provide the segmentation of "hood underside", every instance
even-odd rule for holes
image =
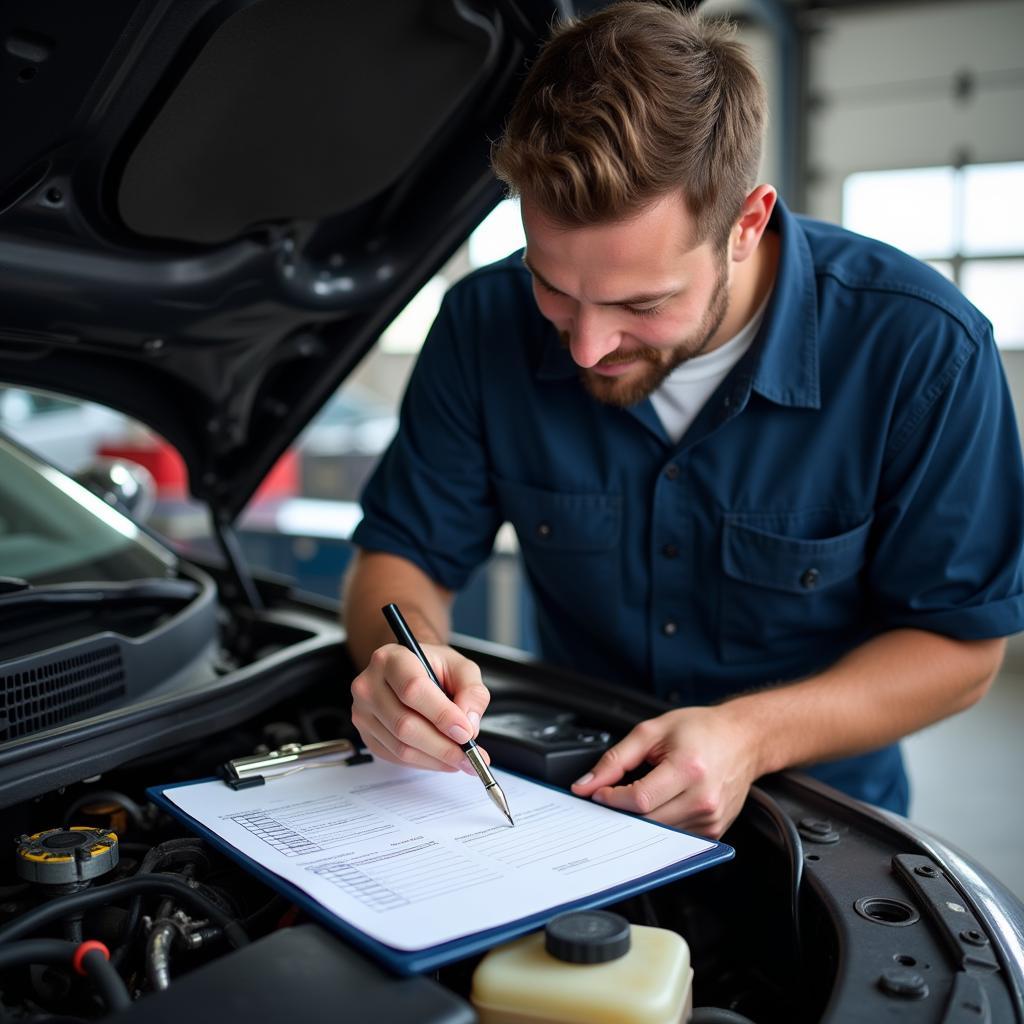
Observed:
[[[9,0],[0,9],[0,104],[6,124],[0,159],[0,381],[96,400],[148,424],[182,452],[193,491],[226,519],[236,516],[265,474],[398,312],[501,196],[488,167],[488,141],[498,135],[523,71],[556,15],[556,0],[107,0],[100,5],[54,0]]]

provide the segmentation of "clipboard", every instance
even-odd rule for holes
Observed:
[[[357,778],[370,778],[399,771],[430,779],[430,784],[454,785],[460,778],[473,784],[472,792],[481,805],[485,804],[476,779],[403,769],[384,762],[369,760],[350,765],[343,762],[328,770],[298,773],[240,793],[226,788],[224,779],[209,779],[149,788],[146,793],[158,805],[270,887],[306,911],[311,916],[398,975],[417,975],[486,951],[492,947],[542,927],[551,918],[566,911],[599,908],[608,905],[729,860],[736,853],[729,845],[709,840],[697,840],[707,847],[684,858],[575,898],[548,901],[542,908],[509,916],[501,922],[477,928],[470,924],[465,935],[411,949],[391,945],[330,907],[325,902],[224,837],[209,821],[245,815],[224,815],[201,820],[174,801],[197,800],[201,794],[214,794],[221,805],[231,807],[234,800],[253,807],[288,791],[304,795],[316,784],[322,791],[328,780],[342,790]],[[516,781],[539,799],[543,791],[557,793],[560,802],[567,798],[589,807],[600,807],[556,787],[507,772],[501,773],[507,780]],[[646,829],[666,829],[676,837],[695,839],[665,825],[601,807],[603,813],[624,817],[647,836]],[[480,890],[470,893],[467,908],[480,907]],[[453,902],[441,901],[437,913],[456,913]],[[371,766],[365,776],[363,764]]]

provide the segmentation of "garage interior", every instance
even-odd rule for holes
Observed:
[[[741,37],[751,45],[769,84],[771,119],[761,179],[776,184],[791,209],[863,231],[895,231],[891,240],[928,260],[963,286],[993,321],[1020,428],[1024,431],[1024,220],[1019,204],[1024,181],[1024,0],[707,0],[701,11],[738,20]],[[1024,718],[1024,637],[1011,638],[1004,668],[988,696],[971,710],[920,732],[905,743],[913,790],[911,819],[971,854],[1024,900],[1024,817],[1018,791],[1024,772],[1024,745],[1018,740]],[[332,453],[308,457],[294,498],[307,504],[278,505],[273,523],[255,506],[243,524],[241,540],[253,565],[287,573],[304,589],[333,597],[347,556],[346,539],[358,518],[358,487],[383,444],[364,429],[362,439],[340,459]],[[451,258],[341,389],[358,390],[382,411],[381,430],[400,399],[418,347],[444,288],[481,261],[497,258],[517,247],[515,213],[499,209],[493,217],[498,241],[477,238]],[[486,614],[457,623],[463,631],[515,647],[530,647],[527,610],[512,543],[504,532],[487,574]],[[1005,201],[985,225],[964,212],[974,183],[994,168],[1005,168]],[[62,456],[71,434],[38,439],[28,429],[23,441],[72,471],[85,450]],[[204,525],[175,494],[173,524],[165,532],[195,542]],[[12,427],[0,400],[0,425]],[[972,240],[980,223],[988,235]],[[599,4],[575,3],[580,12]]]

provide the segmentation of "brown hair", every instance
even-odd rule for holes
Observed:
[[[696,220],[699,237],[723,246],[757,175],[766,113],[765,90],[744,46],[735,40],[733,26],[705,20],[659,3],[632,1],[616,4],[582,20],[572,20],[558,26],[530,69],[501,137],[492,149],[492,168],[513,195],[525,195],[554,221],[571,227],[626,218],[661,196],[679,188]]]

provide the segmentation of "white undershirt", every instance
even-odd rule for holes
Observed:
[[[691,358],[672,371],[650,398],[656,412],[672,442],[677,444],[711,395],[751,346],[760,327],[771,291],[750,319],[732,339],[709,353]]]

